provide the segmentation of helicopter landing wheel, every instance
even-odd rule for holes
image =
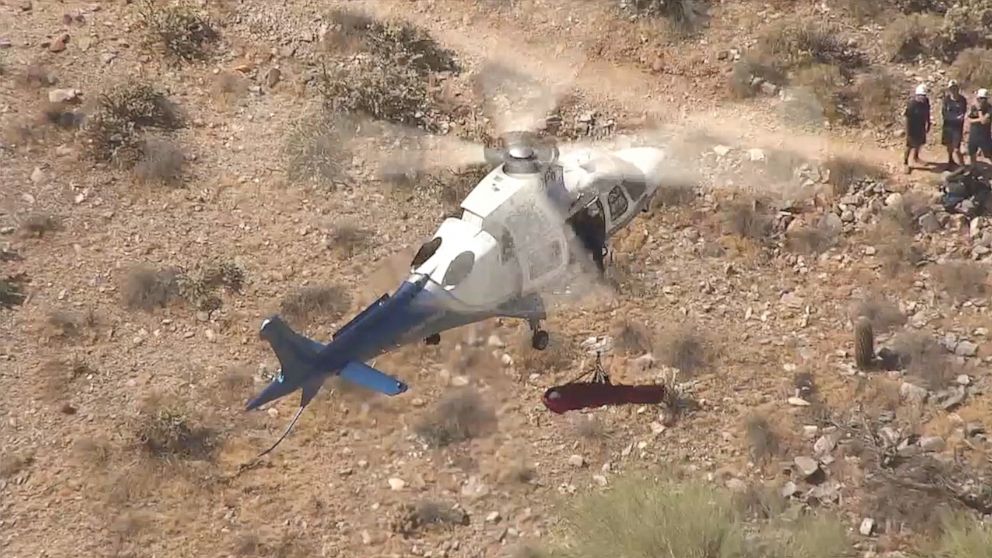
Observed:
[[[425,344],[430,346],[431,345],[438,345],[441,340],[440,333],[436,333],[425,338]]]
[[[549,343],[550,338],[548,332],[544,330],[535,330],[532,336],[532,346],[535,350],[542,351],[546,349]]]

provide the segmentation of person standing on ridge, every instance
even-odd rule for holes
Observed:
[[[926,138],[931,126],[930,102],[927,96],[927,90],[925,84],[920,84],[916,88],[904,111],[905,120],[906,146],[904,158],[905,171],[908,175],[911,171],[909,158],[912,153],[914,163],[921,163],[919,155],[920,148],[926,143]]]
[[[965,165],[964,156],[961,150],[961,145],[963,138],[965,117],[968,110],[967,101],[960,91],[959,83],[955,80],[949,80],[947,91],[942,100],[942,143],[947,149],[948,163],[948,169],[953,169],[959,165]],[[954,157],[955,152],[957,156],[957,162]]]
[[[979,154],[992,161],[992,105],[988,102],[988,89],[979,89],[976,96],[978,101],[972,106],[968,115],[969,131],[968,152],[970,164],[974,165]]]

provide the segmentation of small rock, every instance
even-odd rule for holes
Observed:
[[[954,353],[959,356],[968,357],[973,357],[977,355],[978,347],[975,343],[968,341],[960,341],[954,349]]]
[[[794,459],[794,462],[799,472],[806,478],[816,474],[819,469],[819,464],[815,459],[804,456],[799,456]]]
[[[714,153],[721,157],[725,156],[731,151],[730,147],[722,145],[718,145],[713,147]]]
[[[399,478],[389,478],[387,482],[391,490],[398,491],[402,490],[406,487],[406,482]]]
[[[927,436],[920,438],[918,444],[923,451],[930,452],[940,452],[944,450],[946,446],[944,439],[938,436]]]
[[[958,388],[951,390],[939,397],[939,403],[942,409],[946,410],[950,410],[961,404],[965,399],[967,392],[964,387],[959,386]]]
[[[500,511],[492,511],[486,516],[485,521],[489,523],[494,523],[498,522],[501,518]]]
[[[983,424],[976,422],[970,422],[965,425],[965,435],[970,438],[978,435],[979,434],[983,434],[986,430]]]
[[[469,377],[462,375],[458,375],[451,378],[451,385],[455,387],[466,387],[469,383]]]
[[[582,467],[586,464],[583,456],[576,454],[572,454],[568,459],[568,464],[573,467],[578,468]]]
[[[850,223],[855,221],[855,215],[853,211],[849,210],[844,210],[841,214],[840,218],[842,222],[846,223]]]
[[[926,232],[931,233],[939,231],[941,228],[940,222],[932,212],[928,212],[920,217],[919,220],[920,227]]]
[[[498,348],[505,348],[506,346],[505,342],[501,338],[494,334],[489,336],[487,340],[487,345],[491,347]]]
[[[819,432],[819,427],[815,425],[803,425],[803,439],[810,440],[816,437]]]
[[[598,474],[592,477],[594,482],[601,487],[605,487],[608,483],[607,479],[604,475]]]
[[[266,75],[266,84],[269,89],[274,88],[280,81],[282,76],[281,71],[277,68],[271,68]]]
[[[877,251],[878,250],[874,247],[872,246],[868,246],[864,248],[864,254],[868,256],[872,256],[876,255]]]
[[[45,181],[46,177],[45,172],[39,167],[35,167],[30,177],[31,182],[36,183],[34,184],[39,184]]]
[[[788,398],[788,403],[793,406],[808,406],[811,404],[805,400],[798,397],[793,396]]]
[[[753,162],[764,161],[766,157],[765,156],[765,152],[761,149],[755,148],[748,150],[748,154],[749,160]]]
[[[962,374],[956,377],[956,383],[963,386],[966,386],[970,385],[971,381],[970,377],[966,374]]]
[[[760,88],[763,94],[770,96],[775,96],[778,92],[778,88],[775,84],[765,81],[760,84]]]
[[[79,90],[73,89],[54,89],[48,92],[48,98],[51,103],[66,103],[74,101],[78,99],[81,93]]]
[[[796,484],[792,481],[787,481],[783,486],[780,493],[785,498],[789,498],[793,496],[798,492],[798,488]]]
[[[871,518],[864,518],[860,525],[859,532],[864,536],[869,536],[873,533],[875,525],[875,521]]]
[[[58,53],[64,51],[68,42],[70,38],[68,34],[64,34],[53,40],[48,46],[48,50],[53,53]]]
[[[922,403],[927,399],[928,393],[926,389],[907,382],[903,382],[900,387],[900,394],[904,400],[916,403]]]
[[[814,453],[818,456],[826,455],[832,452],[836,446],[837,440],[833,434],[828,434],[820,437],[814,444]]]

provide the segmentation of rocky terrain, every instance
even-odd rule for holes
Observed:
[[[692,478],[732,494],[753,530],[774,518],[831,517],[843,550],[814,553],[797,544],[787,556],[930,556],[946,529],[937,510],[959,511],[978,530],[947,557],[986,557],[992,507],[990,442],[992,217],[950,214],[939,205],[939,166],[902,173],[899,119],[906,95],[918,80],[929,83],[934,104],[947,77],[961,78],[967,94],[992,82],[990,46],[974,19],[992,8],[976,0],[965,13],[937,2],[672,2],[699,10],[673,11],[664,2],[459,0],[110,2],[13,0],[0,7],[0,405],[0,552],[5,556],[543,556],[576,536],[573,503],[598,495],[623,494],[630,478]],[[277,438],[295,409],[295,396],[258,413],[242,413],[243,404],[271,379],[277,362],[256,331],[263,318],[277,312],[307,336],[323,339],[402,278],[410,257],[485,171],[459,158],[460,148],[491,141],[517,117],[570,143],[662,144],[672,152],[672,178],[651,207],[614,240],[609,280],[561,303],[547,323],[553,342],[544,353],[531,350],[526,325],[498,319],[447,334],[440,345],[408,347],[375,362],[412,385],[401,397],[379,398],[337,383],[322,392],[281,447],[252,467],[242,467]],[[613,377],[629,383],[665,382],[673,396],[663,406],[610,408],[557,416],[539,402],[544,390],[590,370],[598,350]],[[605,527],[601,550],[625,556],[659,555],[655,548],[616,545]],[[415,134],[430,134],[442,155],[432,163],[410,155],[428,140]],[[924,158],[944,159],[936,123]],[[509,103],[513,88],[550,92]],[[609,500],[587,533],[610,519]],[[570,556],[603,556],[579,544]]]

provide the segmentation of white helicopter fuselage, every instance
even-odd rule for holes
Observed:
[[[425,289],[451,311],[465,315],[481,313],[529,296],[538,295],[562,280],[571,260],[575,241],[568,218],[593,205],[604,217],[607,238],[629,223],[648,203],[661,184],[665,151],[652,148],[631,148],[612,152],[584,149],[543,164],[533,159],[506,162],[493,169],[468,195],[461,204],[462,216],[444,220],[432,239],[422,247],[413,263],[411,279],[427,278]]]

